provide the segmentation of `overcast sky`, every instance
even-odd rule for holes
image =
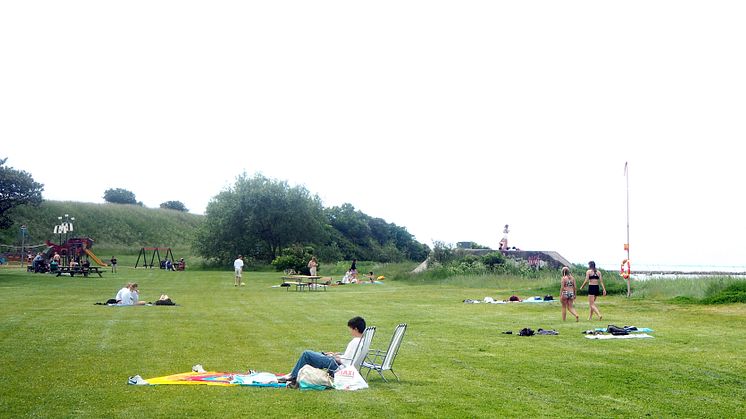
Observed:
[[[626,254],[626,181],[623,164],[629,161],[630,237],[632,267],[652,265],[746,266],[742,147],[746,134],[746,3],[741,1],[525,2],[475,1],[135,1],[96,1],[0,2],[0,157],[8,157],[7,166],[27,171],[45,186],[45,199],[99,202],[108,188],[125,188],[151,208],[171,199],[181,201],[194,213],[203,213],[208,201],[245,171],[304,186],[328,207],[348,202],[365,213],[407,228],[421,243],[471,241],[497,248],[504,224],[511,224],[510,244],[526,250],[555,250],[576,264],[594,259],[602,266],[616,269]]]

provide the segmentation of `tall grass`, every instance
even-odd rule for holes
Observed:
[[[649,279],[644,281],[632,281],[633,297],[637,298],[671,299],[677,297],[685,297],[691,299],[701,299],[714,296],[733,284],[744,283],[744,278],[725,276],[716,276],[718,277],[682,278]]]

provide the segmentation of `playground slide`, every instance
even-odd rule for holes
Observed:
[[[108,265],[105,263],[98,257],[89,249],[85,248],[87,249],[84,249],[85,253],[96,263],[100,266],[105,267]]]
[[[51,259],[55,252],[54,253],[54,248],[53,246],[49,246],[46,250],[42,252],[44,257],[47,259]]]

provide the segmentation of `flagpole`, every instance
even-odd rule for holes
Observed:
[[[629,187],[628,166],[628,162],[625,162],[624,172],[626,181],[626,210],[627,208],[626,216],[627,238],[626,242],[627,260],[628,261],[630,260],[630,256],[629,243],[630,243],[629,236]],[[630,280],[631,279],[627,278],[627,297],[629,298],[631,293],[630,284]]]

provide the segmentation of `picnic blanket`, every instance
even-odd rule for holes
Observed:
[[[524,299],[520,302],[527,303],[540,303],[555,302],[559,300],[553,300],[555,299],[550,300],[546,300],[542,297],[536,296],[532,297],[531,297]]]
[[[150,378],[145,380],[151,385],[202,385],[225,386],[245,386],[268,387],[286,387],[286,383],[278,383],[276,379],[278,377],[272,373],[258,372],[248,374],[242,373],[218,372],[197,372],[191,371],[184,373],[179,373],[160,377]]]
[[[654,332],[653,329],[647,328],[632,328],[628,326],[625,326],[624,329],[628,331],[630,333],[650,333]],[[602,332],[606,333],[608,331],[607,328],[596,328],[595,331]]]
[[[604,340],[611,339],[628,339],[649,338],[654,338],[646,333],[633,333],[635,334],[621,335],[608,335],[604,334],[592,335],[585,335],[585,338],[590,339]]]

